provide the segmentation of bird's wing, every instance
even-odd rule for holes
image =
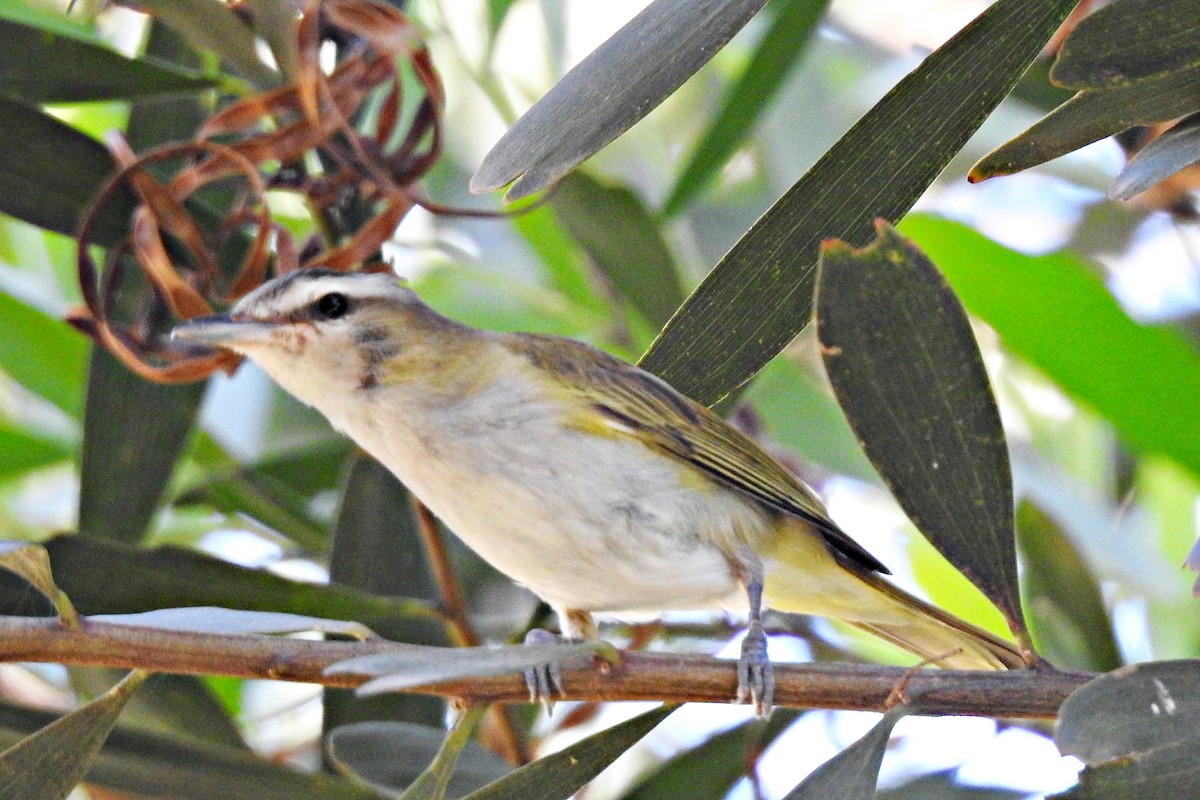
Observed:
[[[608,427],[704,472],[721,484],[747,494],[770,508],[811,521],[822,533],[831,547],[857,566],[888,574],[887,568],[834,524],[813,492],[752,441],[707,408],[687,398],[659,378],[583,344],[564,339],[524,335],[512,345],[543,373],[596,412]]]

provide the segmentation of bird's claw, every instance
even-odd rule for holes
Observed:
[[[736,699],[738,703],[753,702],[757,715],[764,716],[772,709],[775,684],[773,668],[768,656],[766,635],[761,623],[752,622],[743,641],[741,654],[737,666],[738,685]]]
[[[548,715],[553,710],[554,696],[565,697],[565,691],[563,687],[561,668],[557,662],[550,662],[524,670],[525,685],[529,691],[530,701],[540,703]],[[524,644],[545,644],[563,641],[561,637],[543,629],[537,628],[529,631],[524,638]]]

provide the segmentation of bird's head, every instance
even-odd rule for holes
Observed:
[[[213,347],[226,348],[249,357],[294,396],[327,412],[329,403],[345,402],[345,398],[415,380],[427,383],[451,360],[456,360],[480,334],[434,313],[394,275],[381,273],[349,273],[318,269],[294,270],[261,286],[223,314],[185,321],[173,330],[172,339]]]

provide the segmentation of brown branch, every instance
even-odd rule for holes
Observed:
[[[323,675],[326,666],[352,657],[391,650],[403,652],[407,645],[379,640],[356,642],[304,640],[252,635],[205,634],[112,624],[82,618],[77,629],[64,628],[56,618],[0,617],[0,660],[105,666],[187,674],[210,674],[314,683],[351,689],[366,681],[362,675]],[[1022,718],[1053,718],[1066,695],[1093,677],[1091,673],[1021,670],[1002,672],[942,670],[928,669],[909,678],[907,692],[921,698],[922,713]],[[736,690],[735,662],[703,656],[625,652],[616,669],[563,668],[563,681],[568,699],[590,701],[653,700],[672,702],[729,702]],[[776,664],[776,702],[779,706],[882,711],[895,685],[907,673],[904,668],[838,663]],[[521,675],[468,678],[415,689],[414,693],[506,702],[526,701],[529,695]]]

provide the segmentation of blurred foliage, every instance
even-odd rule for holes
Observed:
[[[579,36],[599,44],[587,3],[420,0],[409,5],[445,84],[440,159],[419,185],[428,209],[414,208],[382,251],[437,310],[473,325],[571,335],[647,365],[706,401],[741,391],[733,420],[823,492],[838,520],[907,583],[982,626],[998,619],[918,537],[883,482],[924,530],[939,519],[949,556],[1017,618],[1008,491],[1016,492],[1016,549],[1024,614],[1037,652],[1056,666],[1107,672],[1127,662],[1200,656],[1200,627],[1184,562],[1195,538],[1200,469],[1196,159],[1200,19],[1193,0],[1085,2],[1032,70],[1024,71],[1074,3],[1002,0],[919,64],[862,2],[740,1],[658,0],[510,132],[477,185],[496,186],[522,174],[515,195],[565,176],[544,204],[490,219],[444,213],[452,207],[499,210],[499,200],[469,197],[469,177],[518,109],[546,91]],[[5,549],[0,594],[5,615],[119,614],[198,605],[349,620],[408,643],[445,642],[433,609],[441,598],[402,487],[249,367],[204,384],[167,388],[138,378],[61,321],[81,301],[69,236],[116,163],[102,139],[116,125],[137,152],[192,136],[210,113],[288,84],[309,58],[286,33],[296,14],[285,0],[156,0],[137,4],[155,23],[123,7],[60,12],[2,0],[0,25],[0,349],[0,538],[45,544]],[[425,797],[473,790],[506,771],[475,743],[512,758],[573,742],[481,789],[481,797],[566,797],[631,748],[634,754],[592,786],[596,796],[717,797],[766,785],[773,748],[795,747],[792,712],[730,728],[724,715],[696,727],[659,709],[611,726],[608,710],[580,707],[537,724],[535,712],[472,715],[446,739],[443,704],[428,698],[366,703],[330,692],[324,701],[341,776],[301,773],[277,762],[317,763],[322,729],[313,704],[256,682],[190,679],[143,686],[116,723],[134,682],[92,700],[96,677],[6,666],[22,678],[0,688],[0,782],[12,796],[62,798],[81,777],[106,791],[165,798],[397,796],[409,782]],[[1190,796],[1198,664],[1187,660],[1104,674],[1064,706],[1057,744],[1089,765],[1070,797]],[[449,538],[448,554],[478,636],[497,643],[525,629],[536,601]],[[294,192],[268,191],[269,210],[296,243],[333,248],[366,226],[374,206],[351,190],[316,208]],[[896,712],[795,790],[870,797]],[[877,216],[899,223],[893,258],[871,263],[871,281],[818,284],[817,247],[832,236],[863,246]],[[882,797],[1022,797],[1021,790],[961,785],[939,760],[908,754],[906,782]],[[831,390],[810,320],[815,285],[855,344],[820,340],[852,359]],[[417,78],[403,74],[404,101],[370,95],[353,124],[420,119]],[[139,194],[119,187],[92,225],[96,250],[123,240]],[[818,655],[879,650],[819,624],[794,634]],[[722,626],[696,641],[693,627],[657,646],[718,650]],[[972,315],[973,327],[934,318],[929,290]],[[113,298],[124,312],[156,297],[143,283]],[[192,205],[224,209],[231,195],[218,185]],[[75,712],[59,717],[34,709],[49,695]],[[975,187],[964,184],[969,161],[973,179],[1036,169]],[[987,756],[1011,772],[1025,769],[998,747]],[[893,437],[942,420],[911,446]],[[162,305],[145,330],[166,329],[171,317]],[[866,370],[874,401],[849,386]],[[804,752],[852,740],[821,735]],[[834,249],[859,269],[871,255]],[[230,741],[236,725],[255,752]],[[1120,141],[1074,152],[1114,133]],[[996,439],[996,404],[1008,443]],[[354,53],[353,36],[329,47]]]

